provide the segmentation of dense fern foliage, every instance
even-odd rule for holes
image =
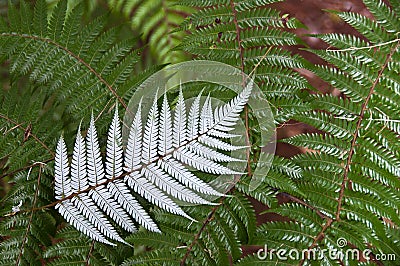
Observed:
[[[153,52],[162,58],[160,62],[175,62],[174,55],[190,54],[196,59],[215,60],[236,67],[253,78],[270,102],[276,126],[281,127],[290,120],[304,123],[314,127],[316,132],[294,136],[280,141],[300,147],[307,152],[288,158],[275,157],[270,170],[254,190],[249,187],[260,150],[259,128],[251,108],[245,107],[242,115],[251,152],[247,154],[247,173],[241,176],[234,187],[216,201],[217,205],[181,206],[182,210],[196,222],[154,206],[140,197],[141,192],[131,191],[162,233],[141,229],[132,234],[113,224],[124,243],[114,247],[92,240],[69,225],[54,209],[55,204],[54,160],[58,137],[62,131],[66,145],[59,148],[65,158],[64,149],[73,150],[72,134],[78,129],[81,117],[83,128],[88,125],[91,112],[95,115],[100,145],[107,143],[106,128],[111,120],[115,104],[124,108],[138,84],[161,67],[156,66],[136,74],[135,64],[140,58],[136,39],[121,40],[117,29],[107,24],[107,15],[92,19],[87,25],[82,22],[82,4],[67,13],[67,1],[60,1],[48,19],[45,0],[36,2],[34,8],[22,1],[16,6],[9,4],[8,13],[0,22],[0,58],[10,70],[10,86],[1,89],[0,124],[0,176],[12,186],[1,202],[1,265],[72,264],[81,265],[398,265],[400,258],[400,169],[400,35],[400,3],[396,0],[363,0],[374,19],[352,12],[330,11],[357,30],[358,36],[333,33],[313,36],[327,43],[330,48],[322,50],[306,49],[324,60],[325,64],[315,65],[287,51],[286,47],[301,44],[293,30],[303,25],[296,20],[269,7],[279,0],[221,1],[181,0],[168,7],[152,6],[153,1],[109,1],[116,12],[122,10],[132,20],[134,30],[142,30]],[[307,69],[341,91],[340,97],[319,93],[295,69]],[[266,213],[280,214],[280,220],[258,225],[250,197],[270,207]],[[331,256],[327,249],[360,256]],[[318,259],[292,255],[316,251]],[[284,195],[290,202],[278,204],[277,195]],[[218,88],[215,95],[225,98],[224,91]],[[282,250],[286,252],[286,259],[281,259]],[[189,11],[189,16],[175,27]]]
[[[398,2],[392,1],[390,7],[379,1],[365,1],[366,5],[375,17],[375,21],[358,14],[346,12],[336,14],[360,32],[366,38],[336,34],[316,35],[331,46],[330,50],[312,51],[331,65],[311,66],[273,46],[294,45],[297,39],[292,34],[276,30],[276,26],[292,28],[296,23],[285,16],[278,17],[278,13],[262,6],[273,1],[252,1],[217,3],[200,1],[202,9],[181,24],[181,29],[191,31],[179,47],[203,59],[216,60],[234,65],[249,73],[254,70],[255,77],[271,103],[277,125],[291,119],[311,125],[324,132],[300,135],[282,140],[290,144],[307,148],[308,152],[294,157],[289,162],[278,157],[274,162],[277,168],[285,166],[291,170],[279,174],[289,178],[295,189],[289,190],[278,182],[272,183],[276,178],[274,168],[265,178],[266,183],[282,192],[289,194],[290,202],[268,210],[290,218],[291,222],[273,222],[264,224],[257,228],[255,236],[249,244],[262,246],[267,245],[269,249],[299,250],[322,250],[326,248],[343,248],[337,244],[341,238],[347,239],[347,243],[342,252],[355,247],[360,253],[366,249],[372,249],[369,259],[374,259],[376,254],[393,254],[391,261],[385,262],[389,265],[393,263],[393,258],[399,258],[400,244],[395,232],[399,230],[399,128],[399,31]],[[292,72],[291,68],[306,68],[315,73],[343,93],[342,98],[318,93],[305,96],[296,92],[307,87],[302,78]],[[263,260],[254,255],[243,259],[238,263],[243,265],[288,263],[311,264],[313,260],[302,257],[280,262],[275,254]],[[345,265],[358,260],[353,257],[335,258],[326,254],[320,258],[320,264],[329,265],[341,260]],[[205,229],[198,232],[206,237]],[[191,6],[194,1],[184,1]]]

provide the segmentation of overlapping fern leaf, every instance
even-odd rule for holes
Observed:
[[[130,192],[130,188],[152,203],[169,212],[195,220],[185,213],[174,200],[195,204],[213,204],[200,195],[224,196],[222,194],[190,172],[187,165],[205,173],[231,175],[240,173],[219,163],[239,160],[214,150],[218,149],[228,151],[244,148],[244,146],[235,146],[220,139],[236,136],[228,133],[234,129],[235,123],[248,100],[252,89],[252,82],[230,102],[214,110],[211,106],[211,100],[208,96],[201,108],[199,95],[191,106],[187,118],[185,104],[182,92],[180,92],[173,117],[165,95],[159,112],[157,105],[157,95],[150,110],[144,126],[141,120],[141,103],[130,128],[127,146],[123,156],[121,132],[116,111],[108,133],[105,169],[101,158],[97,134],[92,116],[86,139],[82,138],[79,127],[70,167],[65,142],[61,136],[57,146],[55,161],[55,185],[56,197],[59,202],[56,207],[63,217],[76,228],[96,241],[111,244],[108,239],[126,243],[119,235],[106,216],[130,233],[136,231],[134,221],[155,232],[161,232],[156,225]]]

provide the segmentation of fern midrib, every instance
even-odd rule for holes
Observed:
[[[94,245],[96,241],[94,240],[92,240],[90,248],[88,253],[85,259],[85,265],[87,266],[91,265],[89,263],[91,257],[94,250]]]
[[[215,214],[218,209],[222,204],[225,197],[222,197],[220,201],[220,204],[214,207],[213,208],[204,221],[201,228],[200,229],[194,237],[193,241],[191,243],[188,247],[187,250],[180,263],[181,266],[185,266],[186,261],[188,258],[194,246],[195,245],[196,245],[202,233],[206,228],[207,226],[211,221],[214,217]]]
[[[109,90],[125,109],[127,109],[127,106],[123,99],[117,94],[115,89],[103,78],[101,74],[96,71],[92,66],[80,57],[67,48],[62,45],[51,39],[28,34],[8,33],[1,33],[0,36],[9,37],[16,37],[33,40],[39,41],[53,45],[59,49],[63,50],[65,52],[75,59],[81,64],[87,68],[91,73],[97,77],[100,82],[104,84],[107,88]]]
[[[30,169],[36,166],[44,165],[54,160],[55,158],[53,157],[46,160],[39,162],[35,162],[31,164],[18,169],[10,172],[7,172],[1,175],[0,178],[1,179],[7,176],[12,176],[16,174],[25,170]]]
[[[340,215],[342,202],[344,195],[345,186],[348,181],[348,175],[350,170],[350,166],[352,162],[352,157],[354,154],[354,150],[356,146],[359,133],[360,128],[361,130],[363,119],[364,119],[364,115],[366,111],[370,100],[379,81],[387,67],[392,57],[396,51],[400,46],[400,39],[396,45],[392,48],[380,70],[378,73],[377,77],[374,81],[366,98],[364,102],[361,107],[361,109],[356,127],[351,144],[351,145],[343,176],[343,181],[342,183],[338,201],[338,207],[336,213],[336,220],[340,222]]]
[[[244,89],[245,85],[246,79],[244,72],[245,74],[245,69],[244,48],[243,48],[241,43],[242,41],[240,37],[241,28],[239,26],[237,16],[237,12],[235,8],[235,2],[232,0],[230,0],[230,5],[233,16],[233,20],[235,27],[236,33],[236,37],[238,44],[238,48],[240,56],[240,67],[242,74],[242,86]],[[244,115],[246,134],[245,140],[248,147],[246,151],[247,165],[247,174],[248,176],[252,176],[251,162],[251,147],[249,131],[249,118],[248,120],[249,114],[248,116],[249,112],[247,105],[244,108]]]
[[[325,231],[335,222],[340,222],[340,215],[342,207],[346,185],[349,181],[348,175],[350,171],[350,167],[352,163],[352,160],[359,135],[359,130],[361,129],[364,115],[367,110],[368,104],[374,92],[376,87],[379,83],[380,79],[382,76],[395,52],[400,46],[400,40],[398,40],[396,45],[391,49],[389,54],[388,54],[384,63],[379,71],[377,76],[372,85],[366,98],[361,107],[361,109],[354,134],[352,139],[348,157],[344,170],[343,176],[343,180],[340,188],[338,200],[338,204],[335,217],[333,218],[326,217],[327,222],[323,227],[319,233],[314,239],[313,244],[307,249],[310,250],[316,246],[324,237]],[[301,266],[305,261],[305,259],[302,259],[299,264]]]
[[[26,231],[24,236],[22,240],[21,239],[21,244],[20,251],[17,258],[16,263],[15,265],[18,266],[22,257],[24,252],[25,244],[27,243],[27,239],[30,232],[31,225],[33,221],[33,216],[34,212],[31,212],[29,219],[29,221],[26,227]],[[37,183],[33,200],[32,205],[34,208],[36,204],[39,192],[39,190],[41,178],[42,165],[40,165],[39,168],[38,178],[37,179]]]

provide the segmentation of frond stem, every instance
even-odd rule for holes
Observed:
[[[27,169],[29,169],[33,167],[42,165],[54,160],[55,158],[53,157],[46,160],[40,162],[36,162],[27,166],[23,167],[13,171],[6,173],[5,173],[0,176],[0,180],[1,179],[7,176],[13,175],[17,173],[21,172]]]
[[[8,117],[7,116],[0,113],[0,118],[1,118],[9,122],[14,124],[16,128],[18,128],[25,132],[27,132],[28,128],[23,127],[22,124],[19,123]],[[28,135],[35,139],[35,141],[41,145],[43,147],[54,157],[55,155],[53,151],[43,142],[34,134],[31,131]]]
[[[201,228],[200,229],[195,236],[193,240],[187,249],[187,250],[180,263],[181,266],[184,266],[186,261],[188,258],[195,244],[196,244],[202,233],[206,228],[207,226],[212,220],[216,212],[221,205],[225,197],[222,197],[220,201],[220,205],[215,206],[211,211],[207,217],[204,221]]]
[[[30,215],[29,221],[27,226],[25,234],[22,240],[21,246],[18,257],[17,256],[16,264],[14,265],[18,266],[22,257],[24,251],[25,245],[27,241],[27,237],[28,237],[33,219],[33,213],[34,215],[33,211]],[[41,178],[42,166],[40,166],[39,169],[38,178],[33,201],[32,206],[34,207],[36,204],[38,196],[39,189]]]
[[[89,263],[90,258],[92,255],[94,248],[95,240],[92,241],[87,257],[86,255],[85,265],[87,266],[91,265]]]
[[[246,78],[244,74],[245,67],[244,62],[244,50],[241,43],[240,32],[241,30],[238,23],[237,16],[237,12],[235,8],[235,1],[231,0],[230,3],[231,10],[233,15],[233,20],[235,27],[236,34],[236,38],[238,45],[238,49],[240,56],[240,67],[242,74],[242,87],[244,88],[245,86]],[[245,122],[246,134],[245,138],[246,140],[246,144],[248,147],[246,151],[247,165],[247,175],[250,176],[252,175],[251,162],[251,158],[250,153],[251,149],[249,123],[248,116],[249,118],[249,111],[247,105],[244,108],[244,118]]]
[[[333,49],[327,48],[326,51],[342,52],[351,51],[363,50],[368,49],[375,48],[383,46],[397,42],[399,42],[400,40],[399,38],[393,40],[381,43],[379,43],[375,45],[368,46],[362,47],[352,47],[344,49]]]
[[[341,188],[339,194],[337,211],[336,212],[336,216],[335,220],[338,221],[340,220],[340,215],[342,203],[344,196],[344,192],[347,184],[349,180],[348,175],[350,170],[350,166],[352,162],[352,159],[357,142],[359,131],[361,128],[365,112],[366,112],[368,104],[373,94],[375,89],[379,82],[379,81],[387,67],[392,57],[400,45],[400,40],[398,40],[396,45],[391,49],[389,54],[388,54],[384,63],[379,71],[377,76],[373,83],[365,100],[362,105],[358,120],[351,144],[348,157],[344,171],[342,185],[341,183]]]

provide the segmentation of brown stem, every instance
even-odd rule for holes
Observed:
[[[41,164],[45,164],[55,159],[54,158],[53,156],[52,158],[50,158],[41,162],[36,162],[27,166],[25,166],[16,170],[12,171],[13,172],[8,172],[1,175],[0,178],[1,179],[7,176],[13,175],[20,172],[33,167],[43,165]]]
[[[396,45],[392,48],[385,61],[378,73],[377,77],[374,81],[364,102],[362,105],[358,120],[351,144],[348,157],[344,171],[343,178],[339,194],[337,211],[336,212],[336,220],[339,221],[340,219],[341,206],[343,201],[345,188],[348,181],[349,181],[348,176],[350,169],[350,167],[354,153],[354,149],[355,149],[358,137],[359,131],[361,127],[365,112],[366,112],[368,104],[381,77],[392,57],[400,45],[400,41],[398,41]]]
[[[213,218],[215,213],[218,209],[221,204],[216,206],[211,210],[211,211],[208,216],[204,221],[201,228],[195,236],[193,241],[191,243],[187,249],[187,250],[180,263],[181,266],[184,266],[186,261],[190,254],[190,253],[194,246],[197,242],[202,233],[206,228],[206,227],[210,222]],[[223,197],[220,201],[220,203],[222,203],[224,198]]]
[[[27,242],[27,238],[30,231],[31,226],[33,219],[33,213],[34,215],[33,211],[30,215],[29,221],[28,223],[24,237],[22,240],[20,251],[16,261],[16,264],[14,265],[18,266],[22,257],[24,250],[25,245]],[[40,166],[39,171],[36,188],[32,205],[33,207],[35,206],[37,201],[40,183],[41,178],[41,174],[42,166]]]
[[[5,115],[0,113],[0,118],[4,119],[9,122],[14,124],[16,128],[18,128],[25,132],[29,129],[24,127],[21,124],[13,120]],[[34,134],[30,132],[30,136],[35,139],[35,141],[45,148],[54,158],[54,154],[52,150],[45,144]]]
[[[236,37],[238,44],[240,56],[240,68],[242,72],[242,87],[245,88],[246,77],[244,73],[244,50],[241,45],[240,32],[240,28],[238,24],[237,17],[237,13],[235,9],[235,5],[234,1],[230,1],[230,4],[233,15],[233,21],[235,26],[236,32]],[[193,241],[192,241],[185,254],[181,261],[180,265],[183,266],[188,258],[193,247],[197,242],[201,234],[206,228],[206,227],[213,218],[214,215],[220,205],[214,207],[203,224],[199,231],[195,236]],[[246,135],[246,144],[248,147],[246,151],[247,165],[247,169],[249,177],[252,175],[251,164],[251,159],[250,155],[251,147],[249,132],[249,124],[248,115],[249,111],[247,105],[244,108],[245,121]],[[222,197],[220,202],[221,204],[226,197]]]
[[[235,2],[231,0],[230,3],[231,10],[233,15],[233,22],[235,26],[236,35],[236,39],[238,44],[238,49],[240,57],[240,67],[242,74],[242,87],[244,88],[246,84],[245,85],[246,79],[245,73],[244,54],[244,50],[241,44],[241,40],[240,35],[241,30],[238,24],[237,16],[237,12],[235,8]],[[247,165],[247,173],[250,177],[252,175],[251,162],[251,155],[250,157],[251,148],[249,122],[249,110],[247,104],[244,108],[244,114],[246,133],[245,140],[248,147],[246,151]]]
[[[91,243],[91,244],[87,257],[86,255],[85,265],[87,266],[91,265],[89,263],[90,257],[91,257],[94,250],[94,247],[95,241],[94,239]]]

